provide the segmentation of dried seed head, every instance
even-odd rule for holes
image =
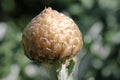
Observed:
[[[56,11],[57,10],[53,10],[50,8],[46,8],[48,9],[44,9],[39,15],[32,19],[32,21],[28,24],[23,33],[22,40],[23,46],[25,53],[26,56],[32,60],[42,62],[52,62],[60,60],[60,61],[68,59],[73,57],[79,52],[81,48],[83,43],[82,40],[82,35],[78,27],[71,18],[68,17],[63,14]]]

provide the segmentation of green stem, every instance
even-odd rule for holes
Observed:
[[[46,68],[46,69],[50,76],[50,80],[58,80],[56,69],[57,69],[55,65],[53,64],[46,63],[42,65]]]
[[[75,64],[74,60],[70,60],[69,63],[70,63],[68,67],[67,68],[65,62],[63,65],[61,62],[57,62],[52,64],[48,63],[43,63],[43,66],[47,69],[45,70],[49,73],[50,77],[50,80],[73,80],[72,77],[72,75],[71,75],[74,70]]]
[[[67,67],[66,64],[62,64],[61,70],[59,71],[58,78],[60,80],[74,80],[72,74],[74,71],[75,66],[75,62],[72,58],[70,61],[69,59],[69,65]]]

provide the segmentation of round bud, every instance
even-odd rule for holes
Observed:
[[[73,57],[79,52],[81,48],[83,43],[82,40],[82,35],[78,27],[72,19],[65,15],[56,11],[57,10],[53,10],[50,8],[45,8],[41,13],[31,20],[31,21],[24,30],[22,38],[22,40],[24,51],[26,56],[32,60],[42,62],[48,62],[61,61],[72,58]]]

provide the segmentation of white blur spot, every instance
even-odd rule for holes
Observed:
[[[106,45],[102,45],[102,42],[98,41],[97,41],[95,42],[91,45],[91,52],[96,55],[102,59],[106,59],[110,53],[111,49],[112,48]]]
[[[7,32],[7,27],[8,27],[6,23],[2,22],[0,22],[0,40],[2,40],[5,36],[6,30]]]
[[[27,67],[26,65],[25,72],[29,77],[35,77],[37,74],[37,67],[34,65],[28,65]]]
[[[103,28],[103,24],[100,22],[96,22],[95,25],[94,23],[92,27],[91,25],[91,28],[88,33],[90,36],[91,34],[91,36],[93,40],[98,37],[98,36],[102,30]]]
[[[96,69],[100,69],[103,65],[103,63],[101,59],[94,59],[92,62],[93,67]]]
[[[11,66],[11,70],[9,75],[6,77],[2,79],[0,79],[1,80],[18,80],[18,78],[20,71],[20,67],[19,66],[14,64],[14,65]]]
[[[90,77],[86,80],[95,80],[95,78],[94,77]]]
[[[84,41],[87,43],[91,43],[92,42],[92,38],[88,33],[86,36],[85,34]]]

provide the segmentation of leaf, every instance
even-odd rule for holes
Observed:
[[[56,68],[57,75],[59,73],[62,67],[62,63],[58,61],[58,63],[57,61],[54,65]]]
[[[75,62],[73,59],[69,61],[70,63],[68,67],[67,66],[68,72],[68,76],[72,73],[74,68]]]

